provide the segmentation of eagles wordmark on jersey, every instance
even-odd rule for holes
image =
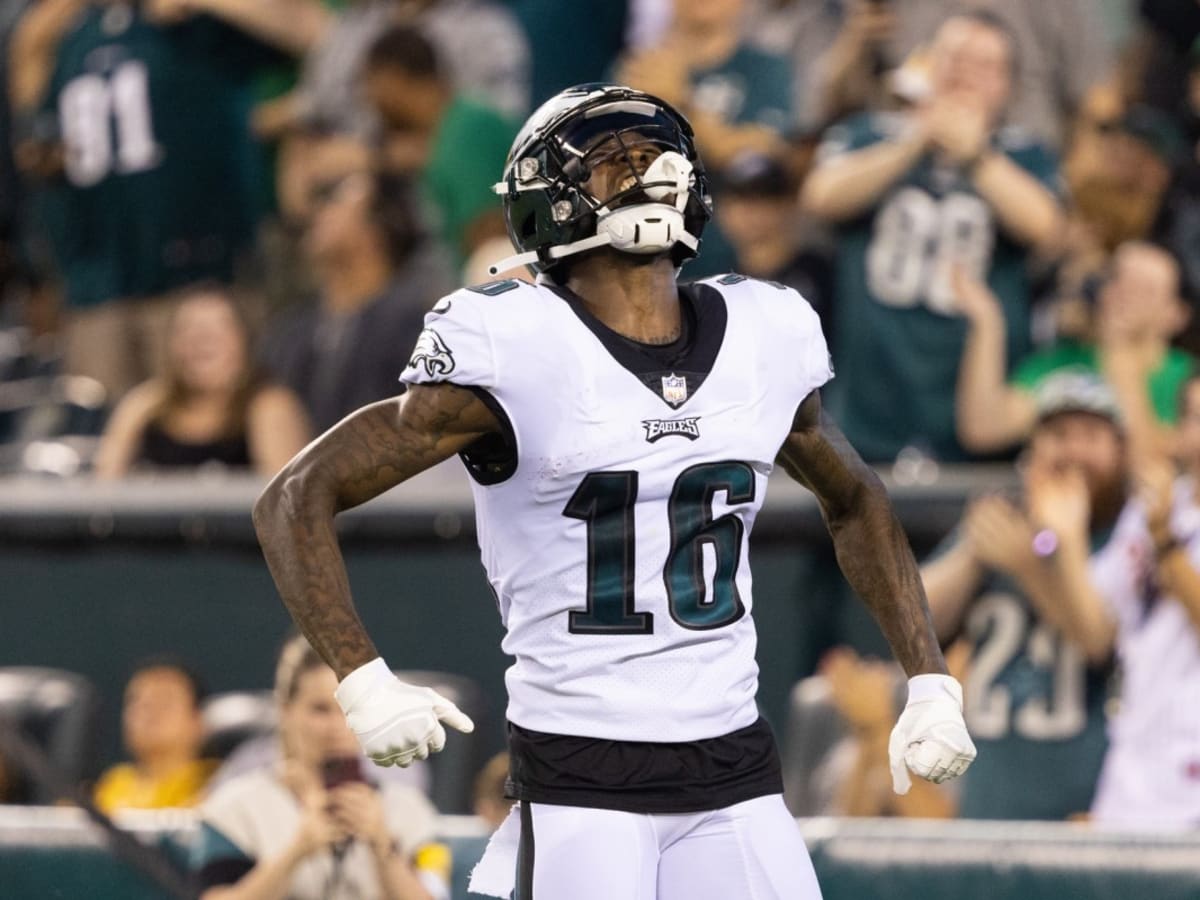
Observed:
[[[512,723],[538,731],[635,741],[691,741],[726,734],[755,722],[757,674],[747,543],[775,458],[801,401],[832,376],[817,317],[793,290],[728,275],[681,289],[694,333],[676,357],[656,358],[604,327],[567,289],[550,284],[504,283],[504,291],[461,290],[434,308],[402,379],[412,385],[446,380],[484,392],[507,425],[511,460],[500,478],[471,464],[482,557],[508,631],[502,648],[517,659],[507,675]]]

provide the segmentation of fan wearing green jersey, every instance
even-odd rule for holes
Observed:
[[[1015,43],[1000,19],[983,12],[950,17],[933,40],[928,94],[909,112],[854,117],[831,129],[801,195],[809,212],[837,226],[838,252],[834,297],[835,341],[831,351],[840,376],[831,401],[848,436],[868,461],[889,463],[907,446],[914,445],[944,461],[964,460],[968,456],[955,435],[955,380],[966,332],[949,280],[955,263],[987,282],[1001,302],[1007,329],[1009,360],[1018,358],[1028,349],[1030,288],[1027,267],[1032,254],[1055,252],[1065,220],[1057,198],[1056,164],[1052,154],[1026,134],[1002,123],[1013,90]]]
[[[42,150],[37,166],[36,226],[47,236],[64,289],[67,310],[65,360],[68,371],[99,379],[114,400],[134,384],[156,373],[171,305],[163,300],[187,285],[212,279],[228,282],[253,237],[260,178],[248,124],[253,75],[280,52],[302,54],[316,37],[324,15],[315,0],[159,0],[139,4],[115,0],[48,0],[31,8],[13,36],[11,96],[15,112],[24,118],[31,145]]]

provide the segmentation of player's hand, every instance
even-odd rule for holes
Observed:
[[[383,766],[399,765],[403,767],[443,749],[446,738],[443,723],[462,732],[473,732],[474,723],[452,703],[430,688],[414,686],[397,680],[382,658],[377,658],[346,675],[334,694],[365,754],[377,764]]]
[[[961,775],[975,758],[976,749],[967,731],[962,714],[962,690],[958,681],[948,675],[926,674],[910,678],[907,704],[891,734],[889,742],[889,755],[894,791],[898,794],[906,794],[911,786],[910,772],[934,783],[939,783]]]

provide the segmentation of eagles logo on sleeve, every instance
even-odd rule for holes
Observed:
[[[440,335],[434,329],[426,327],[420,334],[409,362],[409,367],[414,369],[422,365],[431,379],[447,375],[454,371],[455,365],[452,353]]]

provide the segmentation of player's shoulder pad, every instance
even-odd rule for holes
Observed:
[[[485,316],[493,309],[511,305],[515,302],[526,301],[540,297],[545,288],[519,279],[504,279],[460,288],[438,300],[429,311],[429,316],[442,316],[452,312],[457,304],[459,307],[468,306]]]
[[[731,272],[702,279],[695,283],[715,287],[725,296],[744,298],[750,297],[761,298],[764,302],[775,305],[781,302],[785,305],[801,304],[805,307],[809,307],[808,301],[793,288],[772,280],[762,279]]]

